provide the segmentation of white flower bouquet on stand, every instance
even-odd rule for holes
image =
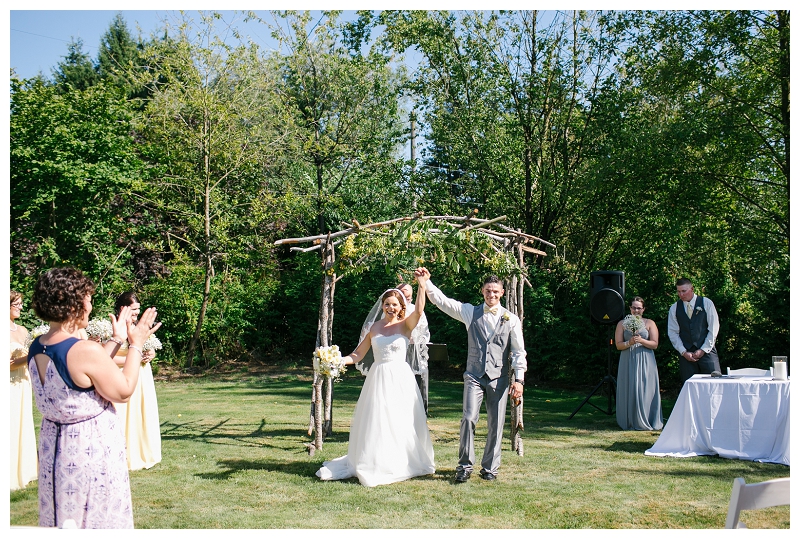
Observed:
[[[337,345],[326,347],[320,347],[315,350],[313,354],[313,366],[315,374],[326,376],[330,376],[333,380],[338,381],[343,373],[346,372],[346,367],[339,349]]]

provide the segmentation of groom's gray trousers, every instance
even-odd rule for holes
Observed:
[[[502,439],[508,392],[509,376],[502,376],[490,381],[487,375],[477,377],[465,371],[464,376],[463,409],[463,416],[461,421],[460,432],[459,462],[457,470],[466,470],[471,472],[475,461],[474,446],[475,427],[478,419],[482,401],[486,398],[487,422],[487,438],[481,463],[482,469],[497,475],[501,459]]]

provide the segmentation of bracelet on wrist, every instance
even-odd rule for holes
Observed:
[[[122,345],[124,341],[120,339],[116,338],[112,336],[109,340],[121,346]]]
[[[141,348],[138,347],[133,345],[129,345],[129,350],[133,349],[139,352],[140,356],[143,356],[143,352]]]

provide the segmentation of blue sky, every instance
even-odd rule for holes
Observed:
[[[8,18],[9,67],[14,69],[19,78],[30,78],[41,72],[49,78],[53,69],[67,53],[69,41],[79,38],[83,41],[83,49],[92,59],[96,57],[102,35],[106,32],[115,15],[121,11],[134,37],[140,33],[145,37],[162,27],[167,20],[176,21],[179,17],[178,11],[161,9],[145,10],[126,10],[124,2],[105,2],[102,7],[120,5],[119,9],[94,10],[90,9],[56,10],[39,9],[29,10],[12,10],[7,12]],[[265,26],[252,23],[242,27],[252,40],[267,48],[271,44]],[[145,0],[134,4],[138,8],[150,6],[169,6],[170,2],[155,2]],[[195,2],[187,11],[191,13],[202,7],[219,8],[221,3],[216,1],[204,7],[202,2]],[[267,16],[263,8],[279,2],[259,2],[260,14]],[[223,11],[227,18],[234,16],[231,11]],[[43,3],[34,1],[25,5]],[[310,1],[309,7],[314,7]]]
[[[41,72],[49,78],[53,69],[66,55],[68,43],[74,38],[81,38],[84,45],[83,49],[92,59],[96,58],[100,40],[116,13],[121,11],[133,34],[137,35],[137,24],[145,37],[160,27],[165,18],[175,18],[179,8],[191,11],[202,9],[252,9],[264,13],[269,9],[337,9],[428,8],[431,4],[422,0],[407,0],[394,6],[385,0],[360,1],[348,0],[321,0],[285,1],[273,0],[224,2],[204,0],[185,1],[164,0],[160,1],[142,0],[136,2],[115,0],[103,2],[76,0],[67,4],[50,0],[30,0],[16,3],[16,9],[0,13],[5,19],[0,26],[4,35],[3,48],[9,45],[9,54],[3,58],[20,78],[30,78]],[[250,24],[245,31],[252,32],[251,38],[264,46],[268,46],[266,32],[255,24]],[[437,7],[455,9],[462,9],[474,3],[466,0],[435,1]],[[63,10],[66,4],[71,10]]]
[[[82,38],[84,45],[83,50],[94,59],[96,57],[101,36],[108,28],[118,10],[74,11],[15,10],[10,12],[9,31],[10,53],[10,65],[21,78],[31,78],[41,71],[49,78],[52,68],[66,56],[68,43],[74,38]],[[166,11],[122,11],[129,27],[135,35],[138,23],[145,36],[159,26],[159,21],[170,14]]]
[[[128,0],[95,1],[75,0],[67,4],[72,9],[62,10],[66,3],[49,0],[27,0],[16,4],[26,10],[16,9],[0,13],[5,19],[0,26],[2,34],[8,33],[2,41],[3,47],[10,46],[9,54],[3,57],[21,78],[31,78],[41,71],[48,77],[67,52],[67,46],[72,38],[82,38],[84,45],[84,51],[95,59],[101,37],[118,11],[122,12],[132,32],[137,34],[137,24],[145,37],[159,27],[165,18],[175,17],[178,7],[187,10],[228,8],[261,10],[290,8],[295,9],[375,9],[388,8],[423,9],[516,8],[590,8],[594,7],[619,8],[646,7],[651,1],[630,2],[589,0],[573,0],[564,5],[554,5],[553,0],[540,0],[532,4],[515,0],[506,0],[498,5],[486,1],[464,0],[406,0],[401,2],[386,0],[292,0],[253,0],[226,2],[203,0],[184,1],[166,0],[141,0],[135,3]],[[266,32],[252,24],[253,39],[266,46]],[[661,7],[683,8],[695,6],[672,1]],[[730,0],[726,8],[734,8],[742,2]],[[700,2],[712,6],[720,2]]]

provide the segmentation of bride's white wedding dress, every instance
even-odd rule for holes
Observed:
[[[406,362],[406,350],[410,340],[406,336],[397,334],[389,336],[373,336],[371,344],[375,361],[366,378],[352,418],[347,455],[325,462],[315,475],[324,480],[337,480],[357,476],[362,486],[373,486],[392,483],[418,476],[435,473],[434,454],[420,392],[410,367]]]

